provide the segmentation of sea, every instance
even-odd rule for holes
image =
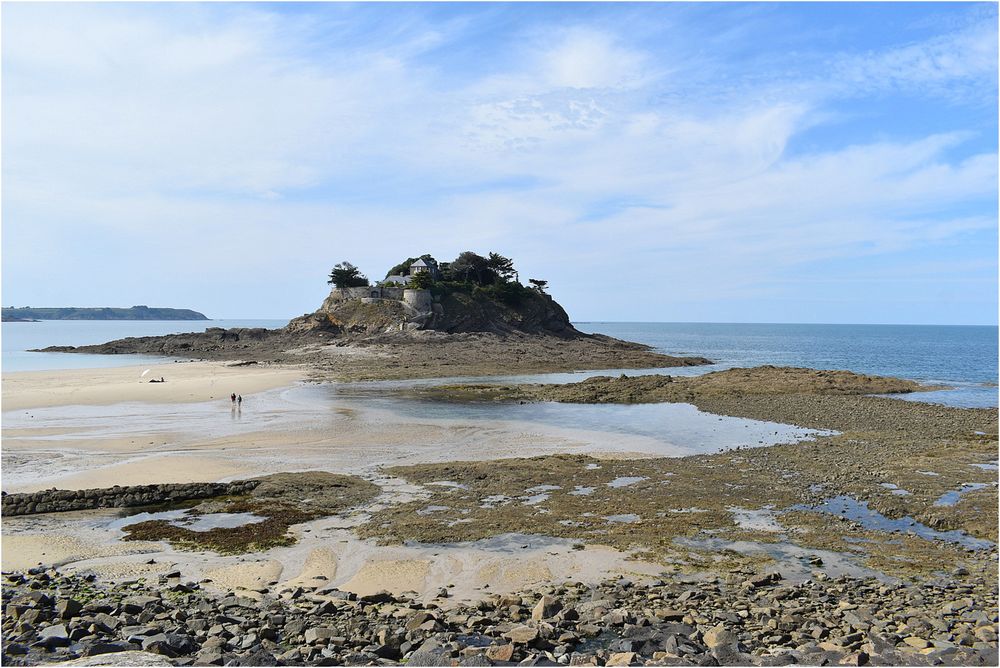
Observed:
[[[691,323],[579,322],[574,325],[586,333],[598,333],[646,344],[665,354],[702,356],[714,361],[714,365],[666,371],[685,375],[729,368],[765,365],[798,366],[821,369],[845,369],[860,373],[908,378],[924,384],[949,386],[949,390],[910,394],[908,399],[966,407],[994,407],[998,405],[998,327],[989,326]],[[202,321],[46,321],[27,323],[2,322],[2,357],[0,367],[3,372],[111,367],[163,362],[163,358],[133,355],[88,355],[26,352],[31,348],[99,343],[118,338],[201,331],[211,327],[283,327],[288,321],[275,319],[234,319]],[[569,381],[583,377],[577,374],[532,375],[531,380]]]
[[[288,320],[268,319],[221,319],[204,321],[84,320],[52,320],[33,322],[2,322],[0,369],[4,372],[54,370],[130,366],[147,363],[162,363],[165,358],[136,355],[101,355],[27,352],[30,350],[54,346],[75,346],[96,344],[127,337],[157,336],[178,333],[201,332],[214,327],[228,328],[247,327],[279,328],[288,324]]]

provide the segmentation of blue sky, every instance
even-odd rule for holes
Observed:
[[[548,279],[552,293],[577,320],[995,324],[997,320],[997,15],[991,3],[289,4],[3,4],[2,302],[8,306],[172,306],[198,309],[213,317],[293,317],[320,305],[331,265],[349,259],[375,278],[404,257],[429,252],[446,261],[465,249],[513,256],[522,276]]]

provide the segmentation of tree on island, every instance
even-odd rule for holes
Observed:
[[[529,279],[529,282],[532,286],[536,290],[541,293],[545,293],[545,288],[549,282],[547,280],[535,279]]]
[[[411,276],[411,281],[405,286],[414,289],[429,289],[434,282],[433,275],[429,272],[419,272]]]
[[[490,251],[486,263],[487,268],[492,271],[495,275],[503,281],[509,281],[515,274],[512,259]]]
[[[490,260],[471,251],[464,251],[450,265],[450,272],[455,279],[467,282],[473,282],[481,286],[490,285],[496,282],[498,275],[490,266]]]
[[[337,288],[364,287],[369,285],[369,281],[367,277],[361,273],[359,269],[350,262],[345,261],[336,265],[331,272],[328,283],[333,285]]]

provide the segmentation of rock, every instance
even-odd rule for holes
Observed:
[[[486,657],[494,661],[500,661],[507,662],[511,661],[514,653],[514,646],[512,642],[504,645],[493,645],[486,648],[485,653]]]
[[[93,623],[106,633],[113,632],[121,626],[121,621],[116,617],[102,612],[94,616]]]
[[[152,606],[160,602],[159,598],[152,596],[137,596],[128,598],[122,600],[122,611],[128,614],[139,614],[147,608]]]
[[[73,599],[65,598],[58,601],[55,609],[57,615],[63,619],[69,619],[78,616],[83,607],[81,603]]]
[[[219,648],[213,648],[207,649],[203,648],[195,657],[195,665],[223,665],[223,651]]]
[[[257,649],[239,658],[239,666],[276,666],[275,656],[269,652],[262,649]]]
[[[368,603],[385,603],[392,602],[394,599],[391,593],[387,591],[378,592],[359,597],[358,600]]]
[[[430,621],[433,623],[435,619],[433,615],[427,612],[417,612],[409,618],[404,627],[408,631],[413,631],[423,626],[426,622]]]
[[[65,624],[58,625],[50,626],[42,630],[38,635],[40,644],[48,648],[71,645],[70,634]]]
[[[909,636],[903,639],[903,641],[908,646],[918,649],[922,649],[930,647],[930,643],[925,639],[914,636]]]
[[[407,665],[418,666],[452,666],[453,664],[450,651],[446,650],[439,645],[435,640],[431,639],[424,643],[407,658]]]
[[[328,641],[332,638],[337,638],[338,634],[337,629],[330,629],[320,626],[316,626],[305,632],[305,641],[307,645],[313,645],[322,640]]]
[[[722,625],[718,625],[703,633],[703,643],[710,649],[726,646],[735,648],[737,644],[737,637],[733,633],[729,631]]]
[[[796,663],[795,658],[789,654],[781,654],[783,655],[767,656],[769,655],[759,656],[751,656],[751,662],[757,666],[781,666],[792,665]]]
[[[654,613],[657,618],[667,622],[682,622],[686,613],[680,610],[668,609],[659,609]]]
[[[536,628],[525,626],[519,626],[513,628],[508,632],[504,634],[504,637],[517,644],[527,644],[537,639],[539,635],[538,629]]]
[[[168,644],[180,654],[189,654],[197,652],[199,648],[197,641],[192,637],[188,635],[179,633],[166,633]]]
[[[612,653],[605,664],[607,666],[632,666],[636,659],[637,653],[629,651],[630,652],[624,652]]]
[[[128,649],[126,645],[121,643],[115,643],[97,642],[89,645],[83,650],[82,655],[85,656],[96,656],[104,654],[123,652]]]
[[[547,595],[543,595],[533,609],[531,615],[531,619],[538,621],[548,619],[556,615],[563,607],[561,602],[553,597]]]
[[[144,651],[170,657],[177,657],[180,653],[169,644],[166,634],[160,633],[148,637],[143,640],[141,644]]]
[[[169,666],[175,665],[165,657],[147,652],[133,651],[126,651],[117,653],[107,654],[64,662],[59,666],[105,666],[128,667],[146,667]]]

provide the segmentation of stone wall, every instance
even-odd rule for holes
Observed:
[[[404,297],[404,288],[396,287],[370,286],[366,287],[338,288],[332,289],[324,304],[331,304],[338,303],[355,299],[366,300],[371,300],[373,294],[377,295],[374,299],[387,299],[391,300],[402,301]]]
[[[80,490],[60,490],[54,489],[28,493],[14,494],[2,493],[2,512],[4,516],[12,516],[102,508],[138,507],[225,495],[242,494],[252,490],[261,483],[256,480],[244,480],[227,483],[186,483],[130,486]]]
[[[346,301],[352,299],[370,298],[372,291],[378,291],[379,287],[363,286],[362,287],[340,288],[333,288],[330,293],[327,299],[328,302],[335,302]]]

